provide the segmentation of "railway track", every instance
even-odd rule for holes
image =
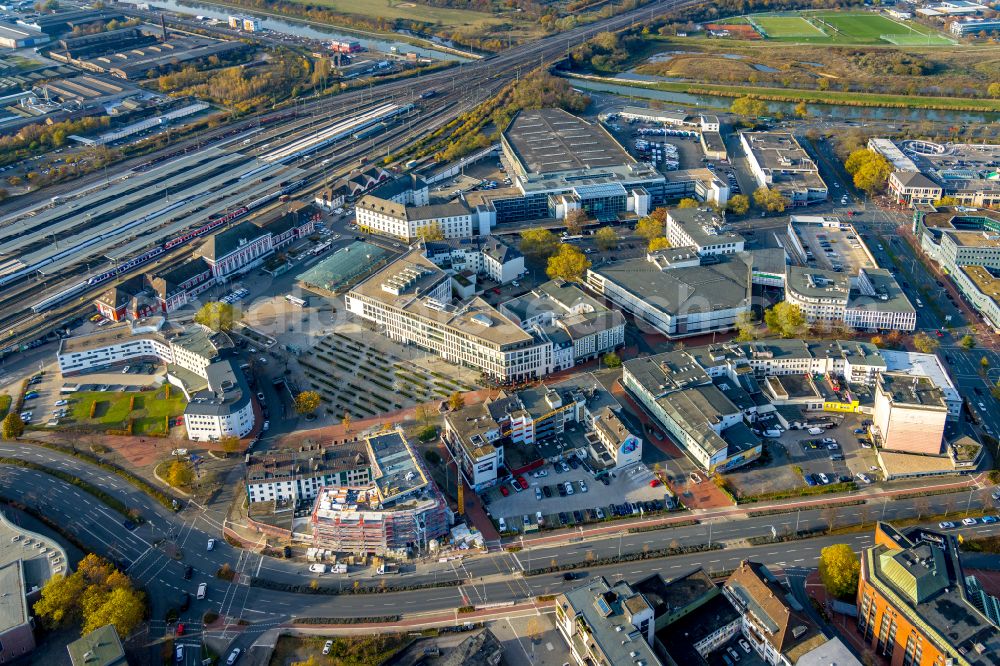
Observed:
[[[200,140],[219,142],[220,147],[230,145],[241,132],[253,132],[254,141],[247,145],[259,149],[270,135],[280,141],[311,132],[308,125],[314,113],[354,113],[380,100],[412,97],[415,86],[419,85],[421,90],[448,87],[449,93],[438,97],[430,108],[437,110],[408,125],[387,127],[385,134],[358,142],[352,147],[330,158],[325,155],[343,148],[341,141],[303,159],[303,167],[315,167],[318,160],[329,160],[325,170],[308,176],[302,194],[310,193],[323,186],[325,180],[350,171],[353,165],[392,151],[413,138],[453,119],[473,106],[472,96],[462,100],[462,95],[474,90],[490,94],[520,74],[521,70],[553,62],[567,53],[570,47],[604,31],[620,30],[663,11],[699,4],[698,0],[659,0],[644,7],[520,47],[481,61],[468,63],[413,79],[393,81],[380,85],[377,90],[359,89],[302,104],[291,116],[291,126],[279,125],[272,130],[259,131],[261,126],[289,116],[289,110],[267,114],[203,136]],[[16,325],[4,331],[11,334],[0,343],[7,352],[13,344],[23,344],[56,329],[81,306],[106,287],[101,287],[81,292],[70,301],[38,315],[25,316],[22,304],[13,304],[5,292],[0,303],[0,323]],[[179,262],[191,254],[192,248],[182,248],[141,269],[161,268],[164,262],[177,257]],[[274,204],[259,209],[258,215],[273,210]],[[92,181],[79,187],[96,189]]]

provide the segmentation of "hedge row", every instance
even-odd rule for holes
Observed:
[[[780,507],[772,509],[750,511],[746,512],[748,517],[761,517],[791,513],[801,510],[801,507]],[[842,502],[838,502],[825,505],[821,507],[809,507],[807,510],[818,508],[822,509],[848,507],[866,504],[868,500],[858,499]]]
[[[383,624],[395,622],[399,622],[403,617],[399,615],[387,615],[383,616],[362,616],[340,617],[297,617],[292,619],[292,624],[313,624],[317,625],[334,624]]]
[[[127,505],[106,492],[75,476],[60,470],[53,469],[37,463],[16,458],[0,457],[0,464],[25,468],[44,473],[57,478],[92,495],[110,508],[120,513],[124,516],[138,520],[142,520],[138,515],[132,516]]]
[[[670,523],[651,525],[647,525],[635,527],[631,527],[627,529],[627,533],[632,534],[666,529],[680,527],[684,527],[698,525],[700,521],[693,519],[688,519]]]
[[[719,550],[724,548],[721,544],[713,543],[712,545],[700,544],[692,546],[669,547],[652,550],[600,558],[586,561],[566,563],[554,566],[536,568],[524,571],[524,576],[533,576],[591,567],[596,567],[635,561],[664,558],[678,555]]]
[[[252,577],[249,584],[252,587],[285,592],[321,595],[333,595],[377,594],[393,592],[415,591],[419,590],[446,587],[457,587],[468,581],[462,580],[451,580],[409,585],[394,585],[386,583],[385,585],[360,585],[356,587],[350,585],[343,588],[319,586],[313,587],[309,584],[290,584],[263,578]]]

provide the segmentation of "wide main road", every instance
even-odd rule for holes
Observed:
[[[189,610],[181,615],[189,638],[183,639],[192,660],[197,658],[203,613],[215,612],[232,623],[207,635],[235,640],[233,646],[247,649],[264,631],[298,617],[332,618],[441,612],[462,606],[523,601],[562,590],[566,584],[558,574],[531,576],[512,575],[533,567],[576,562],[678,545],[693,546],[711,542],[724,548],[688,555],[587,568],[587,574],[633,579],[653,572],[669,577],[697,565],[712,571],[727,571],[748,556],[779,567],[813,567],[821,547],[845,541],[858,548],[871,542],[868,534],[805,539],[788,543],[749,546],[745,538],[800,530],[823,526],[832,520],[839,524],[882,518],[888,520],[941,511],[976,508],[989,498],[983,491],[964,490],[959,493],[914,499],[873,501],[867,505],[726,520],[632,534],[601,534],[567,545],[532,547],[515,554],[505,552],[473,556],[461,562],[431,563],[386,581],[404,585],[460,580],[462,585],[383,594],[330,596],[280,591],[248,586],[249,578],[257,577],[288,584],[307,585],[314,577],[304,564],[271,558],[232,547],[222,537],[222,525],[194,506],[175,515],[118,476],[68,455],[24,443],[0,443],[0,456],[21,459],[69,473],[99,487],[141,513],[145,521],[132,531],[124,523],[125,519],[87,493],[42,471],[0,465],[0,484],[4,496],[34,508],[66,528],[90,550],[116,560],[151,597],[151,620],[147,639],[153,655],[160,640],[174,629],[163,621],[167,610],[179,607],[186,593],[191,598]],[[360,574],[326,577],[321,582],[327,586],[352,587]],[[239,574],[233,582],[219,578],[216,574],[226,563]],[[977,525],[964,533],[996,534],[999,525]],[[208,586],[206,600],[193,598],[201,582]],[[216,540],[213,550],[207,548],[209,538]],[[184,578],[189,565],[193,574]]]

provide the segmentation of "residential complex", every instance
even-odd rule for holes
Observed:
[[[372,470],[367,448],[363,442],[347,441],[328,446],[314,445],[296,450],[267,451],[251,455],[247,462],[246,483],[247,496],[250,502],[291,502],[295,503],[314,500],[322,487],[333,486],[365,485],[371,481]]]
[[[997,162],[1000,157],[1000,146],[984,144],[939,144],[931,141],[914,139],[898,142],[885,139],[870,139],[867,147],[887,157],[894,169],[888,182],[889,192],[898,203],[912,206],[932,203],[946,197],[954,199],[960,206],[989,207],[1000,204],[1000,179],[997,174]],[[905,159],[899,159],[900,152]]]
[[[368,322],[389,338],[404,344],[411,344],[433,351],[450,362],[477,368],[487,377],[500,382],[509,382],[546,376],[553,368],[553,344],[535,331],[529,333],[480,298],[474,297],[452,304],[453,278],[424,256],[420,249],[413,249],[350,290],[345,299],[347,310]]]
[[[445,499],[427,473],[418,455],[398,429],[366,435],[362,439],[371,468],[371,480],[324,486],[318,491],[310,519],[314,547],[343,552],[405,555],[427,550],[431,541],[447,534],[450,524],[450,513]]]
[[[569,368],[584,361],[596,358],[625,344],[625,319],[619,311],[608,308],[573,284],[560,280],[554,280],[540,285],[531,292],[500,304],[499,311],[528,331],[537,326],[546,338],[553,342],[553,364],[556,371]]]
[[[838,341],[769,340],[757,342],[717,344],[625,361],[621,383],[679,444],[688,456],[707,471],[734,469],[755,459],[760,453],[760,442],[754,432],[771,428],[765,424],[775,422],[780,428],[801,427],[810,411],[858,412],[874,415],[873,433],[887,450],[900,450],[892,462],[895,466],[907,463],[907,454],[920,453],[941,456],[938,466],[953,470],[942,440],[945,421],[957,419],[963,402],[953,382],[935,355],[881,350],[869,343]],[[918,397],[912,397],[906,386],[917,386]],[[923,430],[917,439],[911,438],[914,426]]]
[[[502,237],[490,235],[455,241],[429,241],[424,243],[425,256],[439,267],[453,274],[459,274],[467,271],[489,279],[499,284],[505,284],[521,276],[526,272],[523,255],[516,247]]]
[[[695,569],[666,581],[659,573],[631,583],[621,579],[613,584],[598,576],[556,597],[556,627],[567,643],[575,664],[640,664],[651,666],[687,664],[693,666],[732,661],[723,646],[737,638],[743,639],[745,650],[771,666],[815,666],[819,665],[860,666],[859,662],[838,638],[828,639],[806,613],[796,598],[765,565],[745,559],[720,587],[703,569]]]
[[[510,459],[520,460],[527,469],[547,460],[562,460],[572,455],[586,461],[596,470],[622,469],[641,461],[642,441],[623,420],[620,403],[591,374],[586,373],[558,383],[531,388],[509,394],[501,392],[499,396],[445,414],[443,440],[470,487],[478,492],[494,485],[502,478],[502,467],[513,474],[521,471]],[[523,450],[531,452],[513,457],[513,452]],[[582,425],[583,432],[576,432],[572,424]]]
[[[857,598],[858,627],[866,644],[892,666],[915,666],[926,664],[965,666],[987,666],[993,664],[1000,653],[1000,630],[984,613],[978,584],[965,575],[957,543],[952,536],[917,527],[900,531],[885,523],[878,523],[875,532],[875,544],[863,550]]]
[[[182,331],[167,326],[162,316],[113,325],[88,334],[61,339],[56,359],[64,376],[90,372],[98,372],[144,361],[161,362],[167,365],[166,380],[182,390],[188,401],[184,417],[189,439],[196,441],[214,441],[226,436],[244,437],[253,430],[255,419],[252,397],[243,372],[232,358],[233,343],[225,333],[214,333],[196,323]]]
[[[784,196],[795,206],[805,205],[825,201],[828,196],[828,188],[820,176],[817,166],[791,133],[783,132],[762,132],[740,131],[740,140],[750,168],[759,187],[765,187],[775,191]]]
[[[484,219],[485,226],[481,226],[478,217],[460,200],[447,203],[412,206],[382,199],[370,194],[361,198],[355,206],[357,224],[360,229],[409,241],[427,237],[460,238],[468,238],[474,235],[487,234],[489,230],[489,218]]]

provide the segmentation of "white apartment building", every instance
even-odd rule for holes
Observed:
[[[181,389],[188,401],[184,416],[189,439],[196,441],[213,441],[225,436],[243,437],[252,431],[255,423],[251,392],[241,371],[231,359],[221,358],[233,344],[225,334],[212,334],[208,329],[196,324],[181,332],[163,330],[164,321],[161,317],[110,326],[92,333],[61,340],[57,361],[64,376],[91,371],[100,371],[140,361],[162,362],[167,365],[166,380]]]
[[[366,447],[355,440],[325,446],[314,445],[301,450],[267,451],[257,455],[252,455],[247,465],[246,490],[249,503],[315,500],[322,488],[328,486],[357,486],[369,484],[372,480],[372,470]]]
[[[485,237],[478,237],[440,241],[429,241],[424,243],[424,255],[437,266],[453,274],[468,270],[504,285],[526,273],[523,256],[518,249],[497,236],[490,235]]]
[[[381,333],[402,344],[411,344],[433,351],[449,362],[479,369],[486,377],[504,383],[543,377],[553,369],[553,344],[525,331],[478,296],[453,305],[451,277],[423,255],[415,248],[356,286],[346,295],[345,302],[348,311],[372,324]]]
[[[792,205],[805,205],[827,200],[829,190],[821,177],[817,166],[791,133],[783,132],[760,132],[740,131],[740,138],[748,163],[757,183],[758,187],[766,187],[776,191],[788,198]]]
[[[872,267],[859,268],[857,276],[851,277],[844,273],[790,265],[786,269],[785,300],[799,307],[809,324],[820,323],[832,325],[843,324],[861,330],[889,330],[912,331],[916,329],[916,310],[889,271]]]

